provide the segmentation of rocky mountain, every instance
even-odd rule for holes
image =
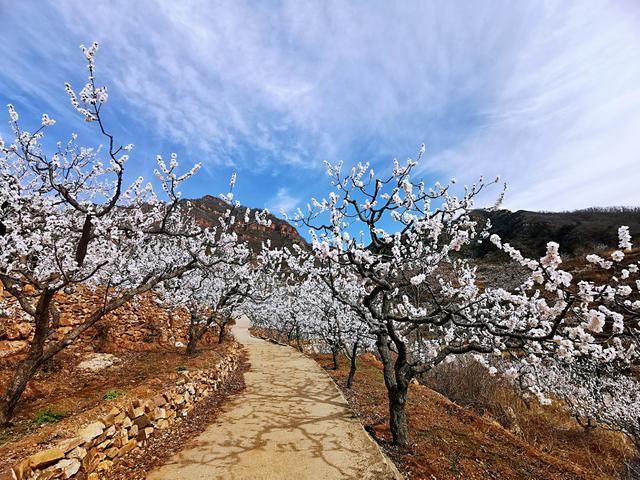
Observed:
[[[513,212],[508,210],[486,211],[475,211],[473,215],[482,220],[490,219],[492,226],[491,232],[496,233],[506,242],[521,250],[525,256],[536,258],[543,255],[548,241],[559,242],[561,254],[570,255],[615,248],[618,242],[617,235],[618,227],[624,225],[629,226],[630,232],[636,241],[636,245],[640,245],[640,208],[592,208],[570,212],[539,212],[520,210]],[[484,242],[475,252],[480,256],[485,256],[496,250],[490,242]]]
[[[241,240],[246,240],[254,251],[259,250],[262,243],[267,240],[271,240],[271,246],[280,248],[286,246],[290,247],[294,244],[306,245],[306,242],[294,227],[286,221],[270,215],[271,225],[267,227],[254,222],[244,223],[244,214],[247,207],[242,206],[237,210],[235,230]],[[201,198],[184,200],[184,202],[189,202],[191,207],[190,211],[198,225],[205,227],[213,227],[219,225],[218,220],[229,207],[225,202],[218,198],[208,195]],[[251,209],[250,219],[255,219],[253,212],[257,209]]]

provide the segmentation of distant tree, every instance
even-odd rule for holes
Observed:
[[[260,265],[256,263],[246,242],[239,242],[237,235],[230,227],[236,222],[231,209],[220,220],[222,231],[216,245],[206,245],[206,254],[201,257],[197,268],[164,282],[157,288],[159,296],[167,306],[174,308],[186,308],[190,314],[189,337],[186,352],[189,356],[195,354],[199,341],[214,325],[218,331],[218,343],[223,343],[227,327],[231,322],[240,305],[252,298],[256,284],[255,278],[259,275]],[[268,221],[256,211],[256,221],[263,224]],[[248,213],[245,222],[249,222]]]
[[[621,370],[615,366],[582,359],[569,363],[549,361],[519,366],[517,385],[527,393],[533,393],[543,404],[558,398],[582,427],[589,429],[598,427],[623,433],[633,442],[637,450],[640,451],[640,384],[629,371]]]

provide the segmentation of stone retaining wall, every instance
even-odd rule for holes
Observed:
[[[77,436],[60,442],[53,448],[40,451],[23,460],[13,467],[13,475],[18,480],[43,480],[77,478],[83,477],[93,480],[108,478],[108,471],[120,458],[145,445],[153,436],[154,429],[168,429],[179,417],[186,417],[196,404],[220,388],[239,364],[241,347],[236,343],[227,352],[226,356],[211,368],[192,372],[181,372],[176,384],[162,393],[151,399],[134,399],[121,408],[114,407],[107,416],[97,419],[80,430]]]
[[[121,307],[111,312],[84,333],[80,339],[68,347],[66,351],[83,352],[101,352],[114,353],[120,351],[150,351],[176,347],[177,342],[187,345],[190,318],[186,310],[179,308],[173,311],[158,303],[152,293],[147,292],[131,300]],[[21,358],[27,351],[35,330],[33,323],[22,314],[15,300],[3,290],[0,284],[0,359],[7,364]],[[76,326],[87,320],[101,301],[102,289],[92,290],[81,285],[69,293],[59,292],[54,297],[55,307],[60,316],[51,327],[50,340],[60,340]],[[214,333],[207,333],[200,343],[204,345],[216,340]]]

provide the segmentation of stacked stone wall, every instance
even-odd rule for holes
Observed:
[[[241,353],[241,346],[235,343],[227,351],[225,356],[211,368],[191,372],[187,371],[181,372],[175,384],[152,398],[130,400],[119,408],[115,407],[105,416],[97,419],[81,428],[76,437],[58,442],[54,447],[37,452],[22,460],[13,467],[13,477],[17,480],[42,480],[80,478],[95,480],[109,478],[109,470],[120,460],[153,440],[154,431],[177,427],[180,418],[187,417],[196,404],[220,389],[239,366]]]

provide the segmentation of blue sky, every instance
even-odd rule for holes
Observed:
[[[63,86],[66,80],[81,89],[85,72],[79,44],[99,40],[98,81],[110,89],[107,118],[122,143],[136,144],[129,166],[131,176],[151,177],[155,155],[177,152],[185,166],[200,161],[206,168],[182,191],[186,197],[225,193],[231,172],[238,171],[236,198],[249,206],[289,210],[329,191],[322,161],[371,161],[378,171],[390,167],[393,159],[413,156],[423,141],[428,149],[420,174],[428,182],[456,177],[461,183],[499,175],[510,184],[505,206],[512,209],[564,210],[599,205],[639,205],[640,193],[640,3],[634,0],[602,1],[581,0],[461,1],[284,1],[84,1],[0,0],[1,104],[14,103],[23,120],[37,124],[44,111],[59,121],[50,134],[63,140],[72,131],[79,132],[81,144],[94,145],[96,138],[69,105]],[[0,122],[0,135],[7,137],[7,122]]]

